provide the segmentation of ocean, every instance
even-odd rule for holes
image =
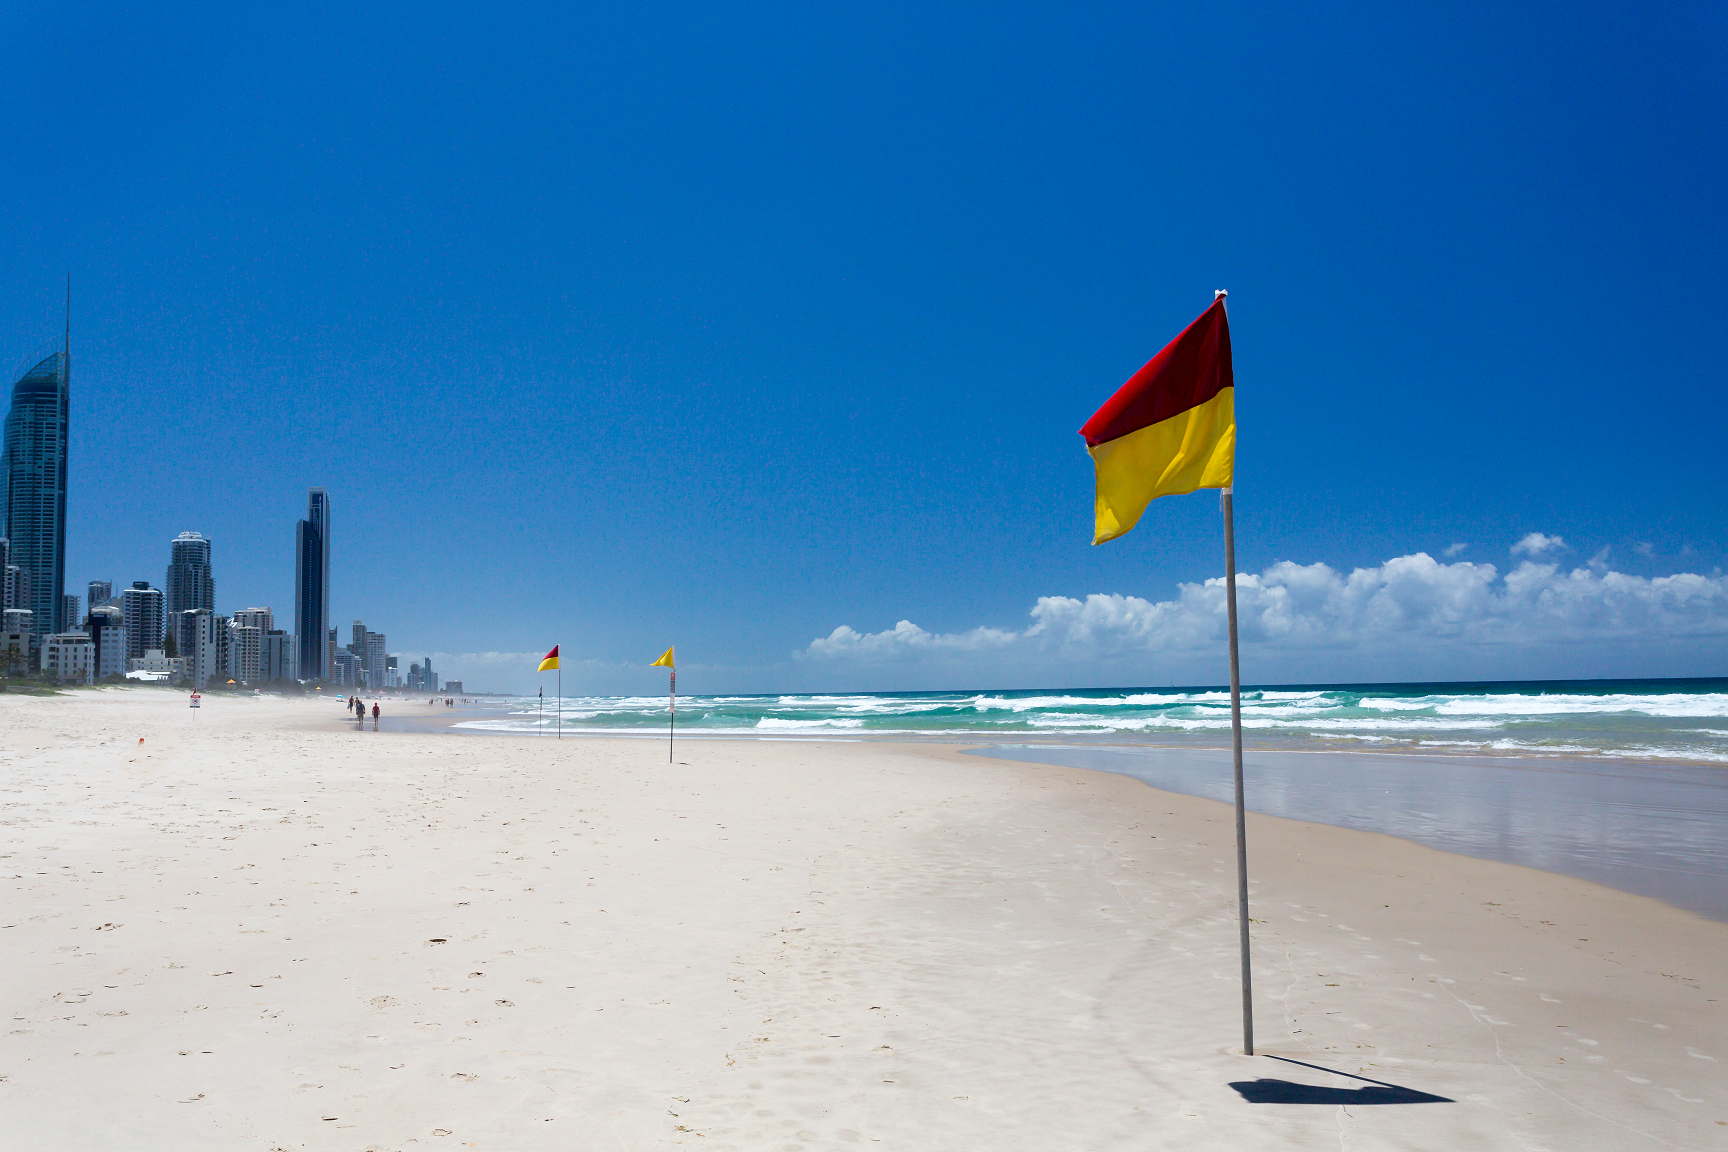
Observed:
[[[1728,764],[1728,678],[1454,683],[1306,685],[1244,688],[1243,721],[1246,746],[1262,749],[1412,751],[1428,754],[1627,759]],[[1218,746],[1229,739],[1230,713],[1227,687],[1175,688],[693,696],[679,696],[677,722],[680,736],[780,739],[926,738],[1076,744]],[[566,734],[659,736],[667,730],[666,696],[564,698],[561,723]],[[467,730],[519,733],[550,732],[558,727],[558,700],[520,697],[489,700],[485,714],[457,724]]]

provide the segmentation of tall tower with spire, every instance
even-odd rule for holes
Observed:
[[[44,356],[38,353],[13,383],[10,408],[4,423],[5,535],[10,542],[11,562],[29,575],[29,603],[17,605],[32,610],[34,631],[39,635],[64,631],[78,622],[63,619],[69,423],[70,333],[70,279],[68,274],[66,326],[61,349]]]

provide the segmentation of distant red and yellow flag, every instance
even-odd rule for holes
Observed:
[[[1231,352],[1224,298],[1220,293],[1213,305],[1132,377],[1080,429],[1095,465],[1095,545],[1117,538],[1133,528],[1151,501],[1157,497],[1232,486],[1235,438]]]
[[[546,655],[538,666],[538,671],[554,670],[559,668],[559,645],[555,645]]]

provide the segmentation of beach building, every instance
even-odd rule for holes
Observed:
[[[274,629],[273,609],[267,607],[254,607],[235,612],[228,626],[230,653],[227,671],[237,682],[250,683],[267,678],[263,674],[265,636]]]
[[[211,563],[211,541],[198,532],[184,531],[171,542],[171,559],[167,571],[165,585],[167,614],[170,619],[177,620],[186,611],[199,609],[214,612],[214,584]]]
[[[176,640],[179,657],[184,660],[186,676],[195,688],[204,689],[219,671],[218,654],[218,642],[214,615],[208,609],[198,608],[185,610],[177,617]]]
[[[230,660],[228,670],[232,678],[242,683],[254,683],[263,678],[262,674],[265,630],[252,625],[242,624],[236,619],[230,623],[227,630],[229,638]]]
[[[62,629],[66,631],[76,630],[79,626],[80,615],[80,600],[77,594],[63,594],[62,599],[61,615]]]
[[[108,606],[113,599],[113,587],[112,582],[93,580],[88,583],[86,602],[87,607],[93,609],[100,606]]]
[[[234,662],[233,638],[231,628],[231,617],[213,614],[212,627],[216,652],[216,663],[211,679],[218,683],[232,680],[239,681]]]
[[[359,679],[361,670],[359,662],[352,652],[345,648],[334,651],[332,673],[329,679],[332,683],[342,686],[362,686]]]
[[[77,623],[63,617],[69,404],[69,321],[63,349],[39,359],[15,380],[4,428],[4,455],[6,478],[5,538],[10,542],[10,562],[29,578],[16,584],[26,597],[10,604],[31,610],[38,635],[59,632]]]
[[[34,666],[35,635],[31,619],[32,613],[27,609],[8,608],[4,612],[4,622],[0,626],[0,660],[4,665],[5,674],[10,675],[22,674]]]
[[[384,686],[390,690],[402,687],[399,670],[398,657],[388,654],[385,658],[385,681]]]
[[[299,680],[296,663],[298,651],[294,636],[283,630],[271,629],[263,634],[259,679],[265,682]]]
[[[110,674],[123,674],[127,671],[130,654],[121,609],[100,606],[92,608],[85,622],[84,631],[91,637],[93,648],[93,676],[98,680]]]
[[[61,682],[85,682],[90,679],[93,671],[95,650],[91,635],[81,632],[52,633],[42,638],[40,666],[42,672]]]
[[[423,661],[421,689],[435,693],[439,690],[439,682],[431,657],[427,656]]]
[[[185,660],[179,657],[167,657],[161,648],[151,648],[139,657],[130,658],[129,663],[128,678],[146,681],[172,682],[182,679],[185,673]]]
[[[460,695],[464,690],[463,682],[459,680],[446,681],[443,691],[447,694],[454,695]]]
[[[165,604],[163,591],[152,588],[146,581],[135,581],[130,588],[124,590],[119,598],[123,621],[127,632],[130,649],[128,656],[132,658],[141,656],[150,649],[160,647],[165,633]]]
[[[384,634],[368,631],[365,637],[365,666],[368,686],[374,690],[387,687],[387,655],[385,651],[385,638]]]
[[[269,607],[253,607],[235,612],[232,618],[234,624],[239,625],[259,628],[262,632],[268,632],[275,628],[273,610]]]
[[[329,606],[330,514],[328,494],[324,488],[315,487],[308,490],[306,518],[297,522],[296,535],[295,606],[295,634],[300,640],[297,664],[300,678],[320,682],[330,677],[333,645],[325,642],[330,629]]]

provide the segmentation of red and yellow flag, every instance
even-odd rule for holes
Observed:
[[[1080,429],[1095,465],[1095,545],[1117,538],[1133,528],[1150,502],[1157,497],[1232,486],[1235,437],[1231,351],[1223,294],[1218,295],[1213,305],[1132,377]]]
[[[537,671],[553,670],[559,668],[559,645],[555,645],[546,655],[539,665]]]

